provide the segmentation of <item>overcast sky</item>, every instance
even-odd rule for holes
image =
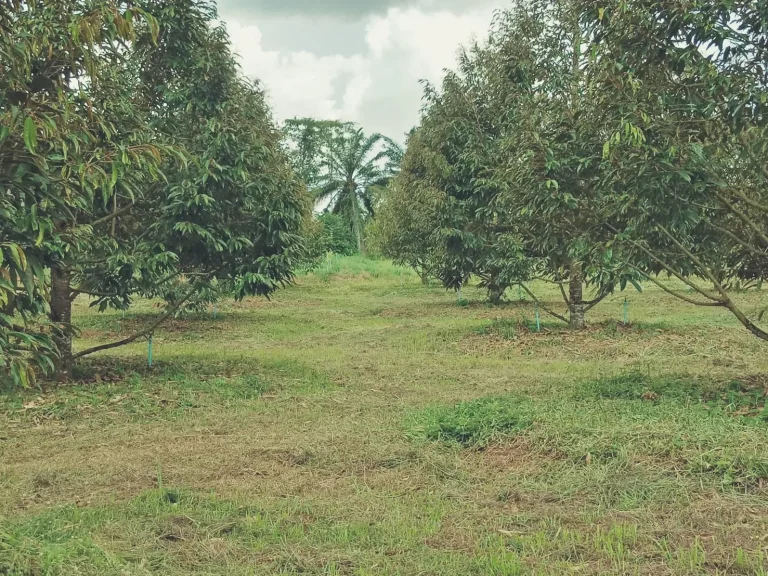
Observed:
[[[504,5],[504,0],[219,0],[220,17],[226,22],[236,51],[240,55],[243,70],[247,75],[261,80],[267,88],[277,119],[308,116],[359,122],[368,132],[380,132],[399,140],[418,122],[422,91],[419,81],[423,79],[439,82],[446,67],[454,67],[457,50],[474,37],[481,39],[486,35],[494,10]]]

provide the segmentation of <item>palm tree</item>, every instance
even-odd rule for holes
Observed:
[[[342,215],[348,219],[355,235],[359,252],[364,253],[363,227],[366,219],[374,216],[378,189],[387,185],[398,169],[398,154],[402,152],[401,147],[393,141],[379,134],[366,136],[362,130],[346,125],[335,131],[328,140],[321,164],[320,185],[315,193],[318,203],[327,203],[326,211]]]

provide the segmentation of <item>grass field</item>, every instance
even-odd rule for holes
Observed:
[[[569,333],[545,318],[541,334],[531,330],[534,313],[530,301],[489,308],[478,289],[465,289],[466,307],[438,286],[423,288],[415,274],[387,263],[351,258],[331,261],[273,299],[222,303],[216,313],[172,321],[154,336],[154,369],[146,368],[147,342],[102,355],[81,365],[81,384],[57,390],[1,393],[0,398],[0,575],[427,575],[768,574],[768,349],[724,312],[680,303],[658,290],[616,295],[591,312],[586,333]],[[89,312],[86,301],[77,303],[76,322],[84,329],[78,347],[103,342],[142,323],[155,310],[145,302],[127,316]],[[753,311],[767,292],[743,295],[744,307]],[[618,325],[627,294],[631,326]],[[556,293],[537,286],[555,306]]]

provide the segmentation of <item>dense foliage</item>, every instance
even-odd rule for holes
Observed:
[[[539,278],[558,284],[570,317],[547,310],[577,328],[584,326],[584,313],[617,288],[643,280],[659,283],[675,295],[697,304],[725,307],[758,337],[768,337],[756,324],[760,310],[751,317],[734,302],[732,289],[760,283],[767,275],[768,225],[765,196],[766,159],[765,24],[753,2],[665,2],[616,0],[599,4],[578,1],[522,0],[497,15],[488,41],[463,53],[457,71],[448,73],[440,89],[428,87],[423,121],[409,144],[403,170],[380,212],[387,215],[383,251],[415,265],[432,267],[447,286],[458,287],[472,275],[480,276],[495,301],[507,285]],[[666,287],[664,275],[683,281],[695,294],[689,296]],[[430,214],[425,194],[430,198],[440,197],[439,207]],[[584,286],[594,288],[594,297],[584,297]]]
[[[421,168],[424,161],[420,155],[425,149],[420,140],[422,133],[414,133],[409,139],[407,152],[402,161],[399,175],[391,183],[380,204],[377,216],[368,229],[372,249],[382,256],[390,258],[398,264],[414,268],[426,285],[429,278],[438,274],[441,258],[439,250],[438,228],[446,195],[418,176],[423,172]]]
[[[765,310],[750,315],[734,301],[735,288],[760,284],[768,275],[768,169],[768,94],[765,8],[758,3],[715,0],[686,2],[604,2],[599,10],[585,3],[583,19],[594,38],[592,73],[603,88],[594,101],[608,137],[603,149],[607,168],[598,183],[601,190],[621,190],[615,209],[622,214],[622,225],[617,227],[617,240],[630,252],[629,259],[651,281],[666,287],[655,278],[656,274],[677,278],[687,286],[688,294],[673,292],[678,297],[694,304],[725,307],[754,335],[768,340],[768,332],[757,324]]]
[[[19,3],[1,13],[0,94],[0,184],[7,193],[2,201],[3,276],[0,325],[3,359],[17,383],[29,384],[34,364],[50,369],[55,359],[60,380],[70,377],[74,358],[143,338],[192,298],[216,285],[227,284],[239,299],[249,294],[268,295],[290,279],[303,250],[302,227],[309,213],[308,196],[290,168],[260,89],[241,77],[230,50],[229,41],[212,5],[203,0],[148,0],[134,4],[100,0],[57,0]],[[78,294],[91,295],[99,308],[128,307],[135,296],[166,297],[167,309],[147,327],[114,343],[72,353],[71,304]],[[52,322],[48,327],[40,320],[47,311]]]
[[[413,155],[422,159],[417,170],[401,175],[403,187],[415,179],[448,195],[439,232],[442,260],[437,267],[445,285],[457,288],[472,274],[479,276],[493,301],[499,301],[506,287],[542,276],[570,288],[561,292],[570,312],[570,319],[549,311],[577,328],[584,324],[584,312],[599,302],[630,274],[604,245],[606,236],[596,225],[604,207],[590,186],[602,149],[602,139],[592,120],[589,82],[584,73],[583,31],[566,3],[524,3],[499,15],[486,45],[475,45],[461,56],[458,70],[447,75],[440,90],[430,87],[426,91],[427,108],[416,139],[412,139]],[[584,299],[583,285],[596,287],[593,300]]]
[[[519,285],[536,299],[528,284],[534,278],[557,284],[568,312],[542,307],[576,329],[584,326],[586,312],[619,287],[651,281],[687,303],[728,309],[754,335],[767,340],[766,309],[742,309],[736,292],[761,285],[768,275],[768,79],[768,33],[763,6],[746,0],[519,0],[496,16],[487,42],[469,47],[439,87],[427,86],[422,120],[404,151],[390,139],[342,122],[297,118],[278,131],[259,85],[243,77],[231,52],[228,36],[210,0],[3,0],[0,15],[0,372],[27,386],[39,370],[69,379],[75,359],[151,335],[162,321],[186,308],[201,308],[225,294],[267,296],[292,279],[294,267],[319,254],[365,252],[367,230],[375,250],[459,290],[474,275],[497,303],[509,286]],[[149,325],[115,342],[73,352],[72,301],[82,294],[100,309],[129,307],[137,297],[162,298],[166,308]],[[685,292],[669,287],[669,277],[686,286]],[[325,216],[312,222],[312,204]]]
[[[329,253],[345,256],[354,255],[357,251],[357,244],[355,236],[349,223],[345,218],[337,214],[327,213],[323,213],[318,217],[319,231],[315,241],[317,245],[316,250],[319,255],[324,257]]]
[[[0,202],[2,261],[0,339],[2,367],[8,367],[15,382],[28,385],[34,377],[33,365],[50,370],[57,353],[50,339],[51,333],[66,347],[71,333],[69,316],[52,313],[52,326],[43,321],[52,284],[61,280],[55,264],[88,244],[101,241],[95,230],[109,222],[100,213],[119,189],[130,195],[136,188],[138,174],[156,173],[159,151],[129,100],[123,108],[106,109],[95,102],[104,92],[100,79],[114,78],[114,63],[121,59],[121,47],[134,38],[134,28],[142,18],[151,35],[158,33],[152,16],[137,9],[129,10],[115,2],[56,1],[50,2],[11,2],[0,13],[0,188],[5,192]],[[117,127],[116,116],[121,116],[126,123]],[[116,83],[114,90],[119,93],[122,87]]]

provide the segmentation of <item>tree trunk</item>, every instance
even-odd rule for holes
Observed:
[[[585,307],[583,299],[583,277],[581,264],[575,263],[571,265],[570,272],[569,294],[570,300],[569,310],[570,314],[570,328],[576,330],[582,330],[585,326]]]
[[[501,303],[504,294],[506,290],[506,287],[495,285],[490,285],[489,288],[489,302],[494,305],[497,305]]]
[[[745,314],[728,298],[725,304],[726,308],[737,318],[742,325],[746,328],[755,336],[764,341],[768,341],[768,332],[764,331],[753,322],[747,318]]]
[[[53,340],[58,352],[59,356],[56,360],[55,369],[55,377],[58,382],[66,382],[72,379],[73,373],[72,344],[72,332],[71,328],[72,306],[71,283],[70,273],[54,264],[51,268],[51,294],[50,305],[52,322],[61,326],[53,332]]]
[[[429,275],[426,269],[422,267],[421,269],[417,271],[421,279],[421,283],[424,287],[429,285]]]
[[[366,253],[362,232],[360,225],[359,224],[355,227],[357,243],[360,254],[364,256]]]
[[[360,200],[357,194],[357,184],[353,181],[348,181],[347,185],[349,201],[351,204],[351,209],[352,225],[356,238],[358,250],[361,255],[365,255],[365,247],[363,237],[363,227],[361,210],[360,205]]]

